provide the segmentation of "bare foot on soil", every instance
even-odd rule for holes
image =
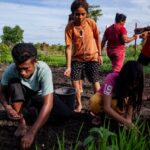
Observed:
[[[16,137],[21,137],[25,135],[28,129],[27,124],[26,126],[26,122],[24,118],[22,118],[19,122],[18,128],[16,130],[14,134]]]
[[[20,115],[13,109],[11,105],[8,105],[6,108],[7,114],[9,118],[9,119],[14,120],[20,120],[22,117],[22,115]]]
[[[21,137],[25,135],[28,129],[27,126],[22,127],[24,126],[20,127],[20,125],[15,132],[14,135],[17,137]]]
[[[77,112],[81,112],[82,108],[82,105],[78,105],[74,111]]]

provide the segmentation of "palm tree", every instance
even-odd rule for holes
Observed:
[[[97,22],[98,19],[101,15],[102,17],[102,10],[101,10],[99,5],[91,5],[93,6],[89,6],[89,17],[93,19]]]

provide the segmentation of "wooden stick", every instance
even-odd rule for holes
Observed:
[[[137,46],[137,39],[135,39],[134,50],[135,50],[134,55],[135,56],[136,56]],[[137,27],[137,21],[135,24],[135,30]]]

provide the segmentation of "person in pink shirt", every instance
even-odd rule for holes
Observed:
[[[93,113],[100,116],[100,112],[104,112],[115,120],[124,125],[128,127],[133,126],[131,127],[135,127],[132,121],[133,111],[138,113],[141,107],[143,90],[144,83],[143,74],[143,68],[141,64],[139,62],[135,61],[128,61],[122,68],[120,72],[113,72],[108,74],[105,79],[104,83],[99,91],[94,95],[90,98],[90,108]]]
[[[121,69],[123,65],[125,57],[125,43],[128,43],[136,39],[137,37],[137,35],[133,35],[132,37],[128,37],[127,35],[127,31],[125,27],[124,27],[126,20],[126,16],[123,14],[116,13],[115,22],[114,24],[113,24],[105,30],[103,37],[101,47],[102,45],[102,49],[103,49],[107,41],[107,54],[111,61],[112,65],[112,71],[115,72],[119,72]]]

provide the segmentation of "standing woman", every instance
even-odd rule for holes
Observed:
[[[125,27],[124,27],[126,20],[126,16],[123,14],[116,13],[115,22],[114,24],[113,24],[105,30],[102,41],[102,49],[103,49],[107,41],[107,54],[111,61],[112,65],[112,71],[115,72],[119,72],[121,69],[123,65],[125,57],[125,43],[128,43],[136,39],[137,37],[137,35],[133,35],[132,37],[128,37],[127,35],[127,31]]]
[[[81,97],[80,85],[80,81],[82,78],[82,73],[84,72],[87,78],[93,85],[94,90],[95,92],[100,88],[99,77],[99,66],[102,62],[101,48],[100,44],[100,40],[98,28],[94,20],[87,18],[88,14],[88,7],[89,7],[88,3],[84,0],[80,1],[74,1],[71,6],[71,9],[73,17],[73,21],[69,22],[66,27],[65,31],[66,51],[66,57],[67,67],[64,73],[65,76],[69,77],[71,76],[72,85],[76,90],[77,107],[76,107],[75,111],[80,112],[82,108]]]

